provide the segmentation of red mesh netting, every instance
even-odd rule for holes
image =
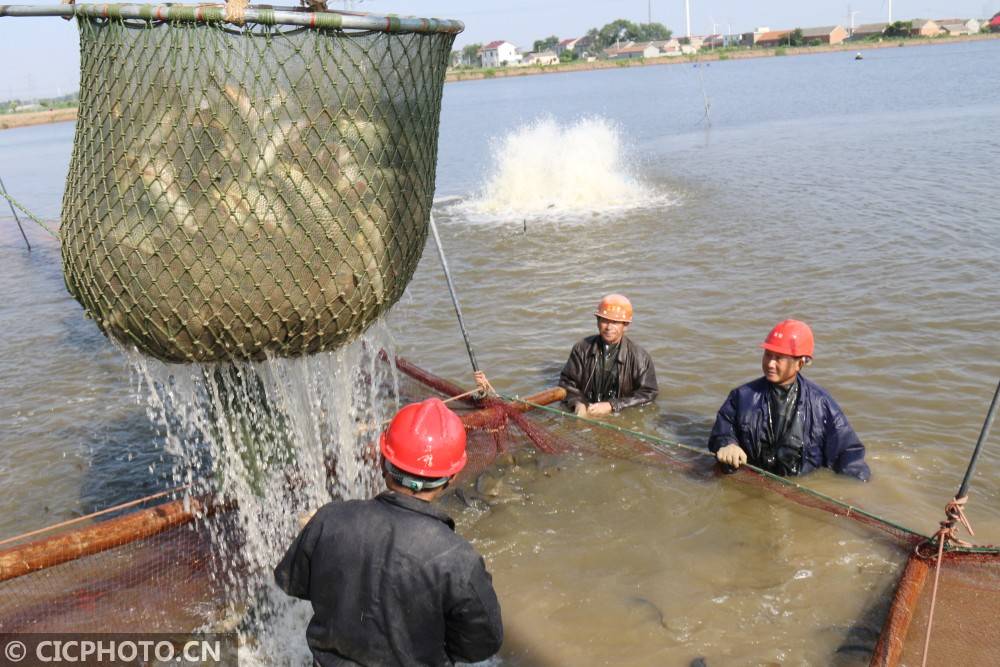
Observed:
[[[1000,629],[996,621],[998,602],[1000,598],[1000,553],[946,552],[942,562],[927,661],[927,665],[1000,665]],[[910,557],[898,585],[888,617],[885,623],[871,663],[872,667],[921,666],[933,591],[936,556],[929,558],[913,553]]]

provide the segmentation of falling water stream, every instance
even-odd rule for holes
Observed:
[[[305,358],[210,364],[171,365],[151,360],[135,352],[128,353],[137,392],[146,400],[148,416],[164,437],[164,447],[173,462],[172,479],[178,485],[192,485],[192,495],[209,494],[236,507],[228,521],[213,524],[213,551],[224,568],[212,573],[228,597],[225,611],[206,625],[227,623],[241,631],[241,664],[273,664],[308,661],[308,651],[302,639],[311,610],[308,604],[289,598],[274,586],[271,572],[308,515],[330,499],[368,498],[382,488],[372,445],[373,435],[398,406],[396,379],[389,366],[379,359],[380,350],[392,348],[385,326],[377,323],[359,340],[335,352],[316,354]]]

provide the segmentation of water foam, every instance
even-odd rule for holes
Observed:
[[[546,217],[563,218],[587,214],[605,214],[664,203],[664,197],[639,181],[627,164],[623,148],[624,143],[617,127],[605,118],[589,117],[564,125],[551,118],[542,118],[519,127],[494,142],[492,148],[492,169],[480,196],[463,204],[463,212],[471,217],[492,218]]]
[[[240,664],[306,664],[310,662],[304,628],[312,612],[308,603],[289,598],[274,585],[271,572],[299,530],[299,520],[333,498],[369,498],[381,489],[381,480],[370,444],[375,433],[398,406],[398,387],[393,368],[378,359],[379,349],[391,350],[390,337],[383,324],[377,322],[360,340],[337,351],[300,358],[214,364],[166,365],[132,352],[129,356],[140,391],[146,396],[149,416],[165,436],[166,448],[179,462],[174,475],[179,484],[193,483],[195,494],[207,493],[237,504],[225,533],[213,534],[214,551],[232,568],[215,575],[230,597],[227,608],[206,629],[230,626],[240,630]]]

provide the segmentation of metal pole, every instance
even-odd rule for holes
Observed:
[[[955,498],[959,499],[966,496],[973,472],[983,444],[988,436],[998,408],[998,402],[1000,402],[1000,384],[999,382],[977,442],[966,473],[959,490]]]
[[[31,252],[31,247],[24,231],[12,202],[8,198],[8,203],[10,207],[26,245],[29,252]],[[0,178],[0,188],[6,195],[7,191],[5,185]]]
[[[479,372],[479,368],[464,321],[456,291],[454,287],[450,272],[434,219],[433,214],[429,215],[429,224],[436,246],[446,279],[447,284],[467,350],[474,372]]]

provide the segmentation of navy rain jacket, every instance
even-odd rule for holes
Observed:
[[[799,373],[799,396],[797,408],[803,429],[803,447],[801,475],[818,468],[828,467],[839,473],[849,475],[864,481],[870,480],[870,470],[864,460],[865,449],[839,406],[826,390]],[[767,437],[770,408],[769,395],[770,383],[762,377],[732,390],[718,412],[709,441],[709,449],[714,453],[727,444],[736,442],[744,449],[751,464],[759,465],[762,440]]]
[[[425,501],[388,490],[371,500],[328,503],[317,512],[288,550],[275,572],[276,584],[288,594],[311,601],[314,613],[305,634],[317,665],[327,667],[351,665],[384,666],[438,666],[485,660],[499,650],[503,637],[501,613],[490,576],[483,561],[468,542],[454,532],[454,523],[444,512]]]

